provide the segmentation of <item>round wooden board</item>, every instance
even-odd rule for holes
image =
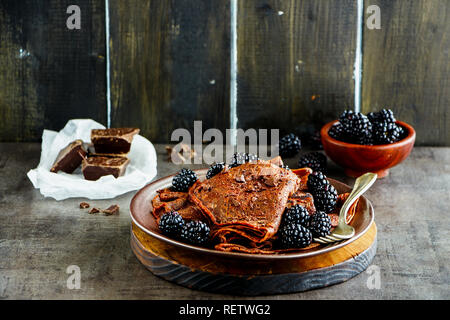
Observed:
[[[250,296],[298,292],[319,288],[343,282],[359,274],[369,266],[376,252],[377,236],[377,229],[374,221],[368,231],[358,239],[341,248],[314,256],[269,262],[265,261],[227,259],[227,257],[196,254],[188,254],[180,250],[170,250],[160,242],[156,241],[134,224],[132,224],[131,239],[131,247],[138,259],[155,275],[180,285],[194,289],[218,293]]]

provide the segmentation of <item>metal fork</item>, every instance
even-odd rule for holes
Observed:
[[[338,226],[334,229],[332,233],[324,237],[313,238],[314,240],[320,243],[327,244],[336,242],[348,239],[354,236],[355,232],[354,228],[346,223],[346,219],[347,213],[352,204],[366,191],[371,187],[377,178],[377,174],[373,173],[366,173],[357,178],[352,191],[347,199],[344,203],[340,211],[339,215]]]

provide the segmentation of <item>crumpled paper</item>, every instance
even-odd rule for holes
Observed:
[[[42,195],[59,200],[76,197],[92,199],[109,199],[131,191],[140,189],[152,180],[157,175],[157,157],[155,149],[151,142],[139,135],[134,136],[129,154],[126,156],[131,160],[124,175],[117,178],[111,175],[102,177],[96,181],[91,181],[85,180],[80,168],[69,174],[63,172],[53,173],[50,170],[60,150],[76,139],[80,139],[87,143],[90,142],[91,129],[104,129],[104,126],[90,119],[76,119],[69,121],[63,129],[59,132],[48,130],[43,131],[40,162],[37,168],[30,170],[27,174],[34,187],[39,189]]]

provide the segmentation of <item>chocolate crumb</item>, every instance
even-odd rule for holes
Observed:
[[[101,210],[95,207],[94,207],[89,210],[89,214],[93,214],[101,212],[99,211]]]
[[[196,152],[192,149],[191,149],[189,145],[185,144],[181,144],[174,147],[168,146],[165,147],[168,155],[168,161],[171,162],[178,164],[185,163],[190,159],[192,159],[196,156]]]
[[[90,207],[90,204],[86,202],[81,202],[79,205],[79,206],[81,209],[85,209]]]
[[[101,211],[104,213],[106,214],[104,215],[110,215],[117,214],[119,211],[119,206],[117,205],[112,205],[108,208]]]

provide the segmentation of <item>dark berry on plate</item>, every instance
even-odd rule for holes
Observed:
[[[374,140],[375,140],[377,144],[390,144],[395,142],[399,140],[401,132],[401,129],[395,123],[387,122],[379,122],[381,123],[376,123],[374,126]]]
[[[306,208],[300,205],[295,205],[287,209],[286,208],[283,218],[282,225],[293,224],[299,224],[305,227],[308,227],[309,223],[310,216]]]
[[[307,183],[307,187],[310,192],[314,192],[320,189],[323,189],[329,185],[329,180],[328,182],[327,178],[322,172],[318,171],[315,171],[309,175],[308,178]]]
[[[311,218],[309,228],[313,235],[313,236],[318,237],[323,237],[329,235],[331,230],[331,220],[329,216],[325,213],[320,211],[317,211]]]
[[[328,132],[329,135],[333,138],[337,140],[345,141],[345,134],[344,129],[341,123],[338,122],[332,126],[331,127]]]
[[[288,165],[284,164],[280,167],[287,170],[290,170]]]
[[[317,210],[322,211],[326,213],[330,212],[335,208],[337,200],[337,191],[331,184],[321,189],[317,190],[313,192],[314,204]]]
[[[216,163],[210,166],[206,175],[206,179],[209,179],[221,172],[222,172],[225,167],[225,163],[221,162],[222,163]]]
[[[299,224],[285,224],[281,229],[281,241],[284,248],[301,248],[306,247],[311,244],[312,240],[312,234],[310,230],[303,226]]]
[[[178,212],[174,211],[163,214],[161,217],[158,225],[161,232],[165,234],[170,236],[177,237],[180,235],[182,229],[185,224],[185,223],[184,219],[180,216]]]
[[[192,244],[201,245],[207,243],[209,238],[210,230],[207,224],[200,221],[190,221],[184,225],[181,231],[181,239],[187,242]]]
[[[248,153],[235,153],[231,159],[231,161],[229,167],[231,168],[236,167],[242,164],[250,162],[255,162],[259,160],[258,156],[254,154]]]
[[[281,157],[292,157],[298,153],[298,152],[301,148],[301,141],[299,137],[292,133],[287,135],[280,139],[279,144],[279,153]]]
[[[197,180],[197,176],[196,173],[189,169],[185,168],[183,168],[172,180],[172,186],[173,190],[177,191],[184,192],[188,191],[189,187],[193,185]]]
[[[326,156],[319,152],[311,152],[302,156],[299,160],[298,164],[299,168],[308,167],[312,169],[313,171],[317,171],[326,172],[327,168],[327,161]]]

